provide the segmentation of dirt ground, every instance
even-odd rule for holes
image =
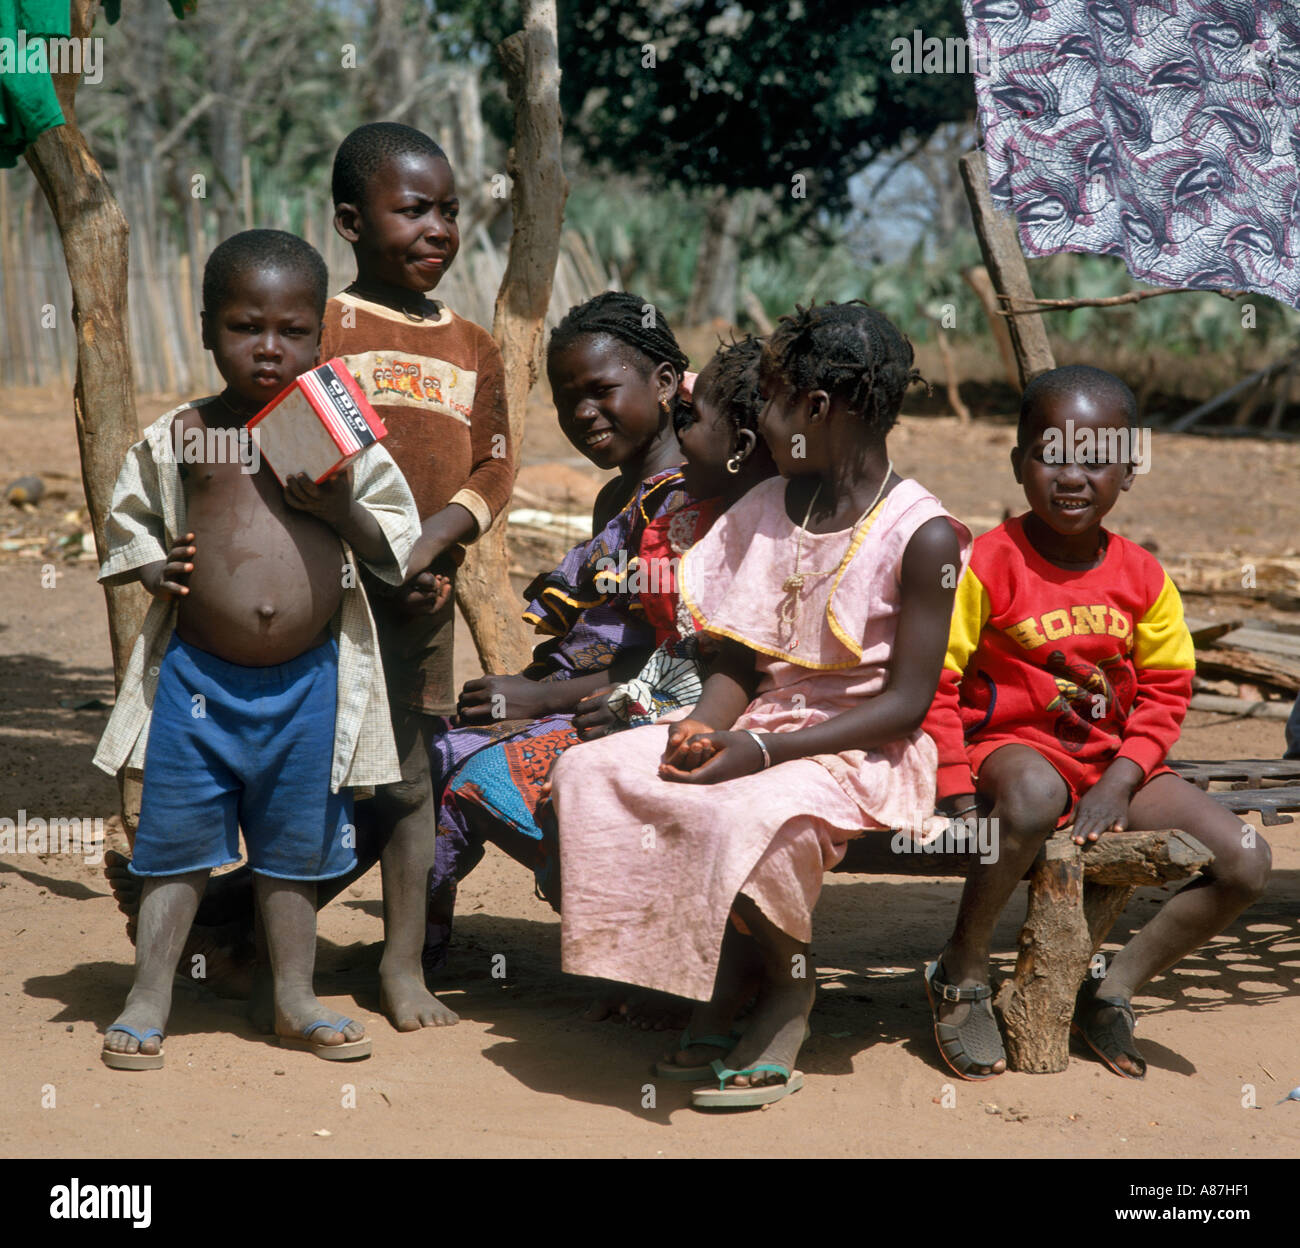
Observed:
[[[532,893],[529,874],[494,849],[464,885],[451,963],[438,988],[463,1021],[455,1028],[399,1036],[379,1014],[375,983],[382,931],[377,872],[321,913],[317,987],[325,1001],[364,1020],[376,1042],[370,1061],[342,1067],[279,1049],[248,1026],[238,1002],[178,987],[162,1073],[111,1073],[97,1059],[101,1029],[115,1017],[130,983],[132,950],[99,868],[70,855],[1,857],[0,1155],[53,1157],[776,1156],[1237,1158],[1300,1155],[1300,1102],[1277,1103],[1300,1078],[1300,823],[1269,829],[1275,870],[1265,899],[1209,947],[1151,985],[1139,1000],[1139,1038],[1151,1068],[1145,1085],[1129,1085],[1078,1053],[1059,1076],[1008,1075],[986,1086],[953,1081],[936,1056],[920,974],[945,941],[960,893],[957,880],[832,876],[817,917],[818,1001],[801,1061],[806,1089],[769,1112],[717,1117],[691,1111],[688,1089],[650,1077],[665,1036],[581,1021],[585,986],[558,973],[559,921]],[[0,396],[0,484],[38,470],[50,491],[34,513],[0,514],[0,815],[112,816],[116,786],[90,762],[113,693],[105,616],[92,558],[70,559],[83,503],[68,396],[13,392]],[[1190,551],[1231,550],[1247,558],[1295,553],[1300,543],[1300,445],[1158,437],[1151,475],[1140,478],[1113,518],[1120,532],[1155,545],[1167,563]],[[919,477],[979,532],[1022,503],[1006,464],[1013,433],[1008,423],[911,416],[890,439],[898,471]],[[599,482],[559,437],[538,400],[519,486],[522,503],[581,513]],[[1278,756],[1283,724],[1191,713],[1177,753],[1182,757]],[[1115,929],[1119,941],[1144,922],[1167,894],[1141,889]],[[998,932],[998,961],[1009,971],[1024,898],[1014,900]],[[475,674],[472,646],[463,630],[457,644],[462,678]],[[1189,615],[1217,618],[1209,599],[1188,599]],[[538,551],[519,546],[519,572],[534,572]],[[142,424],[169,406],[161,399],[141,403]],[[59,572],[52,590],[40,583],[47,562]],[[493,978],[495,955],[504,955],[505,978]]]

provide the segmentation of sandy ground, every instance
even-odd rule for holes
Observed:
[[[716,1118],[691,1111],[687,1089],[650,1076],[666,1037],[580,1019],[586,987],[557,973],[559,924],[518,866],[494,850],[464,885],[452,961],[438,988],[464,1021],[455,1028],[399,1036],[379,1014],[374,982],[382,934],[377,873],[321,913],[318,989],[325,1001],[366,1021],[376,1045],[370,1061],[342,1067],[278,1049],[244,1021],[241,1003],[179,987],[161,1073],[110,1073],[97,1059],[101,1029],[115,1017],[130,983],[132,951],[98,867],[65,855],[0,857],[0,1036],[0,1156],[530,1156],[1255,1157],[1300,1155],[1300,1103],[1275,1104],[1300,1077],[1300,824],[1268,829],[1276,867],[1265,899],[1206,950],[1151,985],[1140,1000],[1139,1038],[1151,1068],[1145,1085],[1128,1085],[1078,1053],[1059,1076],[1009,1075],[983,1086],[949,1078],[935,1053],[920,972],[945,941],[960,893],[957,880],[832,876],[818,913],[815,948],[820,991],[800,1065],[809,1077],[804,1091],[769,1112]],[[0,815],[112,816],[115,785],[89,764],[107,712],[74,704],[112,696],[106,623],[91,561],[56,558],[56,589],[41,589],[42,556],[0,551]],[[1298,545],[1300,446],[1160,439],[1153,470],[1120,505],[1115,528],[1158,545],[1161,555],[1227,548],[1278,556]],[[919,476],[979,530],[1021,503],[1005,464],[1012,437],[1007,425],[908,418],[890,441],[899,471]],[[82,504],[70,411],[63,396],[9,394],[0,399],[0,483],[39,469],[53,490],[34,515],[0,516],[0,534],[62,531],[64,514]],[[551,428],[535,420],[520,486],[579,511],[597,483]],[[1182,757],[1276,756],[1282,748],[1282,725],[1192,713],[1178,751]],[[1166,894],[1141,890],[1116,927],[1117,940],[1143,923]],[[1024,899],[1015,899],[998,933],[999,962],[1009,970]],[[474,675],[472,646],[459,639],[462,676]],[[162,400],[142,404],[142,419],[164,410]],[[1213,617],[1205,598],[1188,612]]]

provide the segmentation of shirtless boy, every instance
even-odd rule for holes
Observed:
[[[160,1068],[174,973],[210,871],[238,860],[238,830],[242,826],[266,932],[274,985],[274,1026],[281,1043],[336,1060],[370,1055],[363,1027],[322,1006],[313,993],[316,882],[348,873],[355,864],[350,787],[385,783],[399,773],[372,619],[352,565],[353,552],[376,576],[400,585],[418,528],[414,501],[385,449],[373,445],[349,468],[317,486],[303,473],[281,486],[246,434],[246,421],[316,361],[328,281],[324,262],[309,244],[281,231],[253,230],[231,237],[211,254],[203,276],[203,340],[226,384],[221,394],[174,410],[155,422],[128,454],[116,487],[108,527],[110,550],[99,579],[116,584],[138,579],[154,597],[95,760],[104,770],[144,766],[142,807],[129,870],[142,879],[134,983],[121,1016],[107,1029],[102,1060],[118,1070]]]
[[[436,798],[430,777],[429,743],[456,709],[452,648],[454,628],[453,581],[464,546],[483,534],[510,499],[516,459],[510,437],[501,354],[490,334],[430,297],[459,250],[458,205],[453,171],[442,149],[417,129],[394,123],[372,123],[350,133],[339,147],[333,170],[336,231],[353,246],[358,278],[325,306],[321,356],[342,358],[390,432],[385,444],[414,497],[420,524],[406,582],[396,589],[369,575],[365,578],[381,652],[402,775],[358,807],[357,875],[380,861],[383,878],[385,943],[380,968],[380,1006],[399,1032],[456,1023],[458,1016],[427,989],[421,959],[430,912],[429,880],[435,861]],[[194,945],[238,966],[252,925],[251,890],[244,870],[221,876],[201,910]],[[105,871],[122,911],[133,917],[137,907],[134,883],[111,850],[105,856]],[[318,903],[325,904],[351,881],[346,875],[320,887]],[[263,1012],[255,989],[254,1015]]]

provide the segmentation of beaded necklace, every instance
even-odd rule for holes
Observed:
[[[782,600],[778,609],[778,618],[781,623],[790,627],[792,639],[790,645],[791,650],[797,649],[799,644],[798,629],[801,610],[800,592],[805,583],[805,575],[799,571],[804,536],[811,518],[811,514],[823,484],[820,479],[809,502],[804,521],[797,531],[794,569],[783,583],[782,588],[786,596]],[[855,522],[850,532],[850,545],[857,528],[867,519],[882,497],[893,471],[892,460],[887,463],[886,471],[879,488],[871,502]],[[819,572],[809,572],[810,576],[826,575],[832,568]]]

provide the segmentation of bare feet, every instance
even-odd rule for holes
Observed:
[[[595,1022],[610,1020],[624,1022],[635,1029],[660,1031],[682,1029],[691,1013],[692,1004],[685,999],[664,993],[639,989],[628,985],[611,984],[595,998],[582,1015],[584,1020]]]
[[[428,989],[418,971],[388,972],[381,966],[381,1007],[397,1031],[408,1032],[431,1026],[438,1027],[453,1025],[459,1021],[459,1016],[436,998]]]

